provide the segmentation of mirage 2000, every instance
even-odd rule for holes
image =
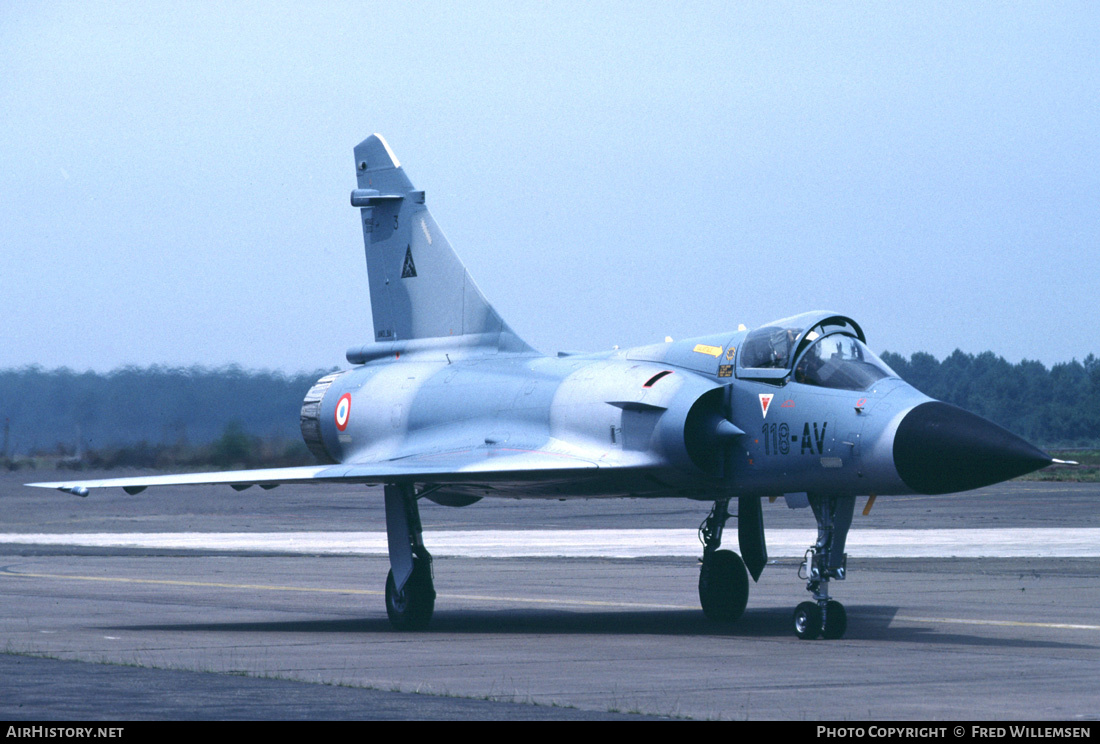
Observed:
[[[133,494],[153,485],[226,484],[236,487],[325,482],[383,484],[391,571],[386,582],[386,610],[394,628],[421,629],[428,625],[436,602],[430,554],[423,542],[417,499],[464,507],[484,497],[682,497],[713,505],[700,531],[704,542],[698,593],[705,616],[721,621],[735,621],[746,609],[750,576],[757,581],[767,561],[761,498],[783,496],[790,507],[810,506],[819,532],[802,568],[812,600],[797,605],[793,627],[799,638],[840,638],[848,625],[844,607],[829,596],[829,582],[846,578],[845,544],[857,495],[946,494],[996,483],[1049,465],[1053,458],[990,421],[926,396],[907,384],[870,351],[859,323],[835,312],[808,312],[764,325],[675,342],[589,354],[542,355],[522,340],[487,302],[429,213],[423,191],[415,189],[382,136],[373,135],[354,148],[357,185],[350,198],[362,221],[375,341],[347,350],[352,369],[324,376],[307,392],[299,417],[304,440],[322,465],[302,467],[33,484],[85,495],[91,488],[118,486]],[[719,547],[732,499],[736,499],[740,554]]]

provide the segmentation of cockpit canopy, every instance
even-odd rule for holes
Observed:
[[[818,311],[776,321],[750,332],[741,344],[738,357],[738,377],[763,380],[783,384],[791,375],[797,383],[847,390],[864,390],[879,379],[897,375],[866,347],[864,333],[855,321],[844,316]]]

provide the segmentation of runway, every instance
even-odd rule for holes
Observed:
[[[435,557],[513,558],[517,557],[580,558],[696,557],[701,550],[696,531],[668,529],[627,529],[619,530],[470,530],[426,531],[423,538]],[[847,551],[865,558],[997,558],[1001,557],[1100,558],[1100,528],[1030,528],[1023,534],[1019,528],[1005,529],[951,529],[937,530],[855,529],[848,535]],[[334,532],[68,533],[0,533],[0,543],[129,549],[243,551],[296,554],[387,555],[386,532]],[[770,557],[800,558],[816,537],[816,530],[773,529],[766,536]]]
[[[105,492],[85,500],[18,487],[20,473],[0,478],[0,631],[2,638],[0,716],[27,718],[539,718],[629,715],[747,719],[1096,718],[1100,694],[1094,677],[1100,658],[1100,564],[1089,544],[1100,525],[1100,487],[1018,482],[953,497],[884,498],[853,526],[887,547],[903,532],[915,544],[938,545],[943,528],[966,531],[962,544],[1008,544],[1017,554],[983,558],[876,557],[849,543],[849,578],[833,587],[848,609],[850,629],[842,641],[799,642],[788,627],[793,606],[808,596],[796,575],[798,561],[778,540],[744,617],[730,626],[712,625],[697,608],[698,561],[689,548],[646,557],[465,555],[436,550],[437,613],[428,633],[398,634],[388,628],[382,597],[387,560],[376,552],[202,544],[230,533],[273,536],[294,531],[358,543],[351,533],[376,533],[382,528],[380,494],[364,490],[285,487],[271,493],[172,488],[136,497]],[[577,543],[577,530],[598,541],[623,530],[654,530],[678,545],[705,514],[706,505],[680,501],[485,502],[461,510],[426,505],[422,512],[428,533],[497,535],[499,545],[522,544],[525,528],[549,532],[534,542],[552,546],[555,529],[566,545]],[[800,533],[814,524],[807,510],[787,510],[781,503],[764,507],[769,534]],[[94,545],[86,536],[185,533],[195,538],[191,545]],[[1056,534],[1075,535],[1080,546],[1057,558],[1041,552]],[[43,536],[12,543],[11,535],[54,535],[52,546]],[[172,695],[150,696],[144,690],[175,689]]]

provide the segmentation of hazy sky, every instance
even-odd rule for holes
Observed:
[[[385,136],[485,294],[518,333],[543,351],[637,345],[734,329],[820,307],[850,314],[862,324],[874,349],[946,355],[956,348],[1053,363],[1100,351],[1100,14],[1091,3],[818,3],[454,3],[319,4],[14,2],[0,5],[0,367],[36,364],[105,370],[125,364],[225,364],[298,370],[344,365],[344,349],[372,339],[361,231],[347,194],[355,185],[352,147],[374,131]]]

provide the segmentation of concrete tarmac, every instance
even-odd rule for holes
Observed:
[[[0,718],[506,718],[607,717],[626,714],[731,719],[1094,719],[1100,710],[1100,558],[871,559],[849,556],[849,578],[832,586],[849,611],[849,631],[841,641],[799,641],[789,628],[793,606],[809,597],[796,575],[798,560],[780,559],[765,569],[742,620],[727,626],[708,623],[697,606],[698,563],[693,558],[438,558],[436,616],[425,634],[390,631],[381,594],[387,566],[385,557],[1,545],[0,555],[0,669]],[[135,496],[103,490],[86,499],[20,487],[19,482],[65,478],[65,474],[13,473],[0,477],[0,532],[197,532],[305,530],[378,530],[384,525],[379,489],[283,487],[273,492],[169,487]],[[1100,486],[1013,483],[955,496],[880,498],[869,517],[857,516],[855,529],[1017,528],[1025,544],[1034,527],[1100,527]],[[484,501],[462,510],[423,505],[426,529],[694,528],[708,506],[676,500]],[[765,523],[782,528],[813,526],[809,510],[788,510],[780,503],[764,507]]]

